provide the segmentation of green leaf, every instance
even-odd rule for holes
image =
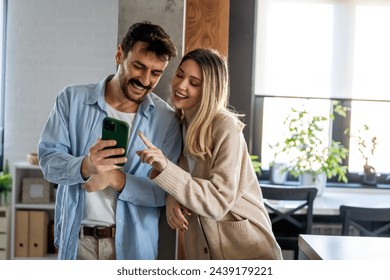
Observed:
[[[260,158],[256,155],[250,155],[251,161],[252,161],[252,165],[254,169],[255,173],[259,174],[260,176],[261,172],[261,162],[257,160]]]

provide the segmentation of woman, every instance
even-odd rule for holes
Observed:
[[[138,152],[142,162],[150,164],[153,168],[150,177],[169,194],[167,198],[167,218],[172,229],[181,229],[180,233],[184,234],[184,251],[187,259],[282,259],[281,251],[273,235],[269,218],[263,203],[261,191],[250,158],[242,131],[244,125],[235,113],[228,109],[229,77],[226,59],[215,50],[197,49],[190,52],[183,57],[172,81],[172,89],[171,102],[181,119],[184,142],[184,150],[179,161],[179,167],[167,160],[160,150],[140,133],[139,134],[148,148]]]

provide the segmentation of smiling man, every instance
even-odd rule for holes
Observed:
[[[117,50],[115,58],[118,66],[116,73],[97,83],[92,84],[68,86],[58,94],[54,107],[43,130],[38,146],[40,166],[46,179],[58,185],[55,210],[55,244],[58,249],[58,259],[157,259],[158,225],[161,207],[165,205],[165,193],[147,178],[151,169],[148,165],[141,163],[135,153],[144,145],[135,132],[140,130],[173,161],[177,162],[181,149],[181,138],[178,120],[172,108],[153,92],[169,61],[176,56],[177,50],[170,38],[162,28],[149,22],[143,22],[132,25]],[[127,122],[129,126],[129,146],[127,151],[112,147],[116,144],[114,140],[101,140],[103,120],[107,116]],[[127,156],[117,157],[125,152]],[[118,165],[124,163],[123,167]]]

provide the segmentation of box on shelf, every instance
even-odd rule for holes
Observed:
[[[21,210],[16,210],[15,231],[15,257],[43,257],[47,254],[48,234],[49,217],[47,211]]]

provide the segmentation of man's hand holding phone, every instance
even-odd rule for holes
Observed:
[[[99,139],[89,150],[88,156],[83,160],[82,167],[82,174],[85,179],[93,175],[100,174],[115,169],[119,169],[123,164],[127,162],[127,157],[123,156],[126,151],[122,148],[113,148],[116,144],[116,140],[103,140]]]
[[[88,155],[83,161],[81,170],[83,178],[88,178],[93,175],[101,174],[108,171],[118,169],[127,162],[126,151],[127,151],[129,127],[127,123],[107,116],[103,121],[102,128],[102,138],[96,143],[90,147]]]

